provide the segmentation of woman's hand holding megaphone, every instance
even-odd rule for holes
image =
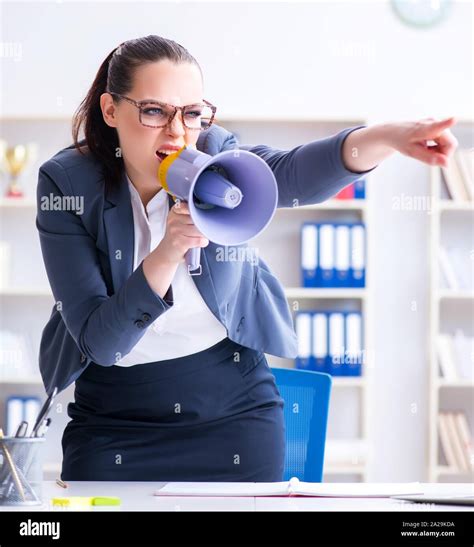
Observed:
[[[180,200],[170,209],[168,214],[165,235],[157,247],[143,260],[143,272],[151,288],[163,298],[169,288],[178,266],[184,259],[185,255],[190,248],[205,247],[209,244],[209,240],[197,229],[192,220],[187,203]]]
[[[199,247],[205,247],[209,244],[209,240],[197,229],[191,217],[188,205],[185,201],[178,200],[170,210],[168,216],[166,230],[164,237],[159,246],[163,246],[166,250],[167,255],[177,261],[182,262],[186,253],[190,248]]]

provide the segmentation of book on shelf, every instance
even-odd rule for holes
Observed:
[[[440,412],[438,416],[438,428],[441,447],[447,463],[448,467],[455,471],[465,471],[470,472],[474,470],[474,447],[472,437],[466,416],[464,412],[457,411],[455,412]]]
[[[474,370],[472,358],[474,354],[474,337],[469,337],[460,329],[456,329],[454,336],[447,334],[439,334],[436,341],[436,348],[441,375],[444,380],[452,382],[463,380],[474,381]]]
[[[155,496],[203,496],[220,497],[224,496],[241,497],[296,496],[353,498],[357,497],[366,498],[364,497],[376,498],[400,495],[424,493],[419,482],[393,484],[389,483],[353,483],[349,484],[335,483],[313,483],[302,481],[293,476],[289,481],[277,482],[169,482],[161,488],[153,492]]]
[[[474,149],[469,149],[461,148],[456,150],[447,167],[441,167],[442,172],[446,188],[450,199],[461,202],[470,201],[474,200],[474,176],[473,172],[474,154]]]

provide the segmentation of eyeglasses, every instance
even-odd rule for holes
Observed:
[[[201,103],[183,106],[177,106],[152,100],[136,101],[128,97],[112,92],[108,92],[112,95],[120,98],[128,102],[138,108],[139,112],[139,121],[144,127],[157,128],[164,127],[171,124],[177,112],[180,111],[183,124],[187,130],[201,131],[207,129],[212,125],[217,108],[209,102],[205,100]]]

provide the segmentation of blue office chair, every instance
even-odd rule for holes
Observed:
[[[278,368],[271,367],[271,371],[275,376],[277,385],[281,395],[285,402],[284,413],[286,432],[286,449],[284,473],[283,480],[288,480],[292,477],[296,477],[301,480],[311,482],[322,482],[323,473],[324,455],[330,395],[332,382],[331,376],[327,374],[296,369]]]

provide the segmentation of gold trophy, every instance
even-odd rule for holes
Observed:
[[[24,197],[24,193],[19,184],[18,179],[25,169],[25,168],[36,156],[37,147],[35,143],[30,143],[26,145],[20,145],[8,146],[5,140],[0,141],[0,151],[3,170],[9,173],[10,177],[10,182],[6,192],[5,196],[9,198],[20,198]]]

